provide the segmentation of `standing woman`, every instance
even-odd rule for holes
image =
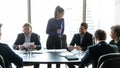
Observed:
[[[63,35],[64,31],[64,21],[63,17],[64,13],[64,9],[62,7],[58,6],[55,8],[55,11],[54,18],[50,18],[48,21],[46,32],[49,36],[48,36],[46,45],[47,49],[60,49],[61,47],[61,39]]]
[[[54,18],[50,18],[48,21],[46,32],[49,36],[48,35],[46,46],[47,49],[61,49],[61,39],[63,35],[64,31],[64,21],[63,17],[64,13],[64,9],[62,7],[58,6],[55,8]],[[56,65],[56,68],[60,68],[60,64],[58,62]],[[48,64],[48,68],[51,68],[51,64]]]

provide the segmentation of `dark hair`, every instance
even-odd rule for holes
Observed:
[[[82,22],[81,25],[82,26],[86,27],[84,28],[87,29],[88,28],[88,24],[84,22]]]
[[[22,26],[24,27],[28,26],[28,27],[32,28],[30,24],[28,23],[26,23]]]
[[[112,26],[111,28],[114,32],[117,37],[120,37],[120,25],[114,25],[116,26]]]
[[[2,24],[0,22],[0,33],[1,31]]]
[[[97,37],[98,39],[99,40],[106,40],[106,32],[104,30],[99,29],[97,30],[96,31],[94,35],[96,39]]]
[[[0,22],[0,27],[1,29],[2,25]]]
[[[58,5],[55,9],[54,17],[56,18],[57,14],[57,11],[59,13],[63,13],[64,11],[65,10],[61,7],[59,6]]]

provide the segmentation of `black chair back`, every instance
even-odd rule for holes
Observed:
[[[66,42],[67,37],[64,33],[61,39],[61,49],[66,49],[67,47],[67,40]]]
[[[5,68],[4,58],[0,55],[0,64],[2,68]]]
[[[120,58],[120,53],[108,53],[110,54],[106,54],[101,56],[100,57],[98,60],[97,68],[99,68],[101,64],[105,61],[109,59],[116,58]]]
[[[109,59],[105,61],[101,64],[99,68],[120,68],[120,56],[119,58],[115,58]]]

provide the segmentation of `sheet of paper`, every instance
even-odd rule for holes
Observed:
[[[62,52],[64,53],[60,53],[59,55],[64,57],[64,56],[75,55],[71,52]]]
[[[22,45],[26,48],[29,48],[31,46],[29,45],[34,45],[34,42],[26,42]]]

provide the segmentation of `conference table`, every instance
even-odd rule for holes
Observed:
[[[85,53],[80,51],[79,54],[80,55],[78,55],[73,52],[69,52],[65,49],[54,49],[50,50],[42,50],[38,51],[40,50],[36,51],[31,51],[31,55],[27,55],[29,54],[25,51],[23,51],[19,50],[15,51],[21,58],[22,56],[23,62],[35,63],[44,64],[44,63],[47,64],[53,64],[54,63],[55,64],[60,63],[61,64],[72,63],[77,62],[75,63],[80,63],[81,62],[81,58],[83,57]],[[79,60],[69,60],[65,58],[66,54],[68,56],[69,55],[73,55],[79,58],[77,59]]]

